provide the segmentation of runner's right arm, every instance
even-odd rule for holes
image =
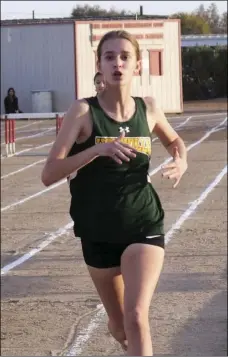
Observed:
[[[78,138],[82,130],[85,121],[89,114],[89,105],[83,100],[76,100],[72,105],[65,116],[60,130],[56,139],[51,149],[44,167],[42,172],[41,179],[45,186],[49,186],[55,183],[68,176],[73,172],[79,169],[87,164],[96,158],[97,154],[95,152],[95,146],[87,149],[75,155],[68,157],[67,156],[71,148],[75,142]]]

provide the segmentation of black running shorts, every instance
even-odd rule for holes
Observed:
[[[140,238],[138,241],[134,240],[133,242],[125,243],[96,242],[85,239],[81,239],[82,248],[84,259],[86,264],[92,267],[100,268],[104,268],[119,267],[121,263],[121,257],[126,248],[130,245],[134,243],[148,244],[151,245],[158,246],[164,249],[165,244],[165,240],[164,235],[158,235],[154,236],[149,236],[144,239]]]

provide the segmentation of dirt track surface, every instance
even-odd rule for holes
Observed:
[[[227,112],[227,98],[218,98],[210,100],[194,101],[185,102],[184,105],[184,112],[186,113],[191,112],[191,111],[200,113],[207,112],[214,112],[223,111]]]
[[[71,222],[68,214],[70,198],[66,182],[46,192],[40,180],[44,157],[52,145],[38,148],[53,141],[55,137],[54,122],[49,120],[44,123],[32,122],[17,122],[17,151],[30,150],[16,157],[2,158],[2,254],[1,265],[4,270],[11,263],[16,262],[14,266],[2,275],[1,356],[22,356],[77,355],[122,355],[120,348],[108,334],[106,326],[107,319],[97,294],[88,275],[81,253],[80,241],[73,236],[72,228],[64,231],[64,226]],[[227,280],[226,276],[227,262],[227,178],[225,174],[222,179],[197,208],[172,236],[166,247],[166,257],[162,275],[151,305],[150,316],[155,355],[202,356],[226,356],[227,307],[226,302]],[[189,169],[177,189],[173,190],[170,182],[162,179],[159,172],[151,177],[152,183],[160,195],[166,214],[166,232],[206,189],[227,164],[226,132],[226,122],[217,132],[213,132],[204,140],[189,150]],[[198,141],[208,132],[225,119],[225,114],[202,116],[193,116],[179,131],[187,146]],[[152,170],[161,164],[168,156],[158,140],[153,145]],[[17,263],[20,259],[51,237],[52,241],[22,264]],[[187,119],[190,114],[186,114],[170,119],[171,124],[175,127]],[[43,133],[43,135],[30,138],[21,138]]]

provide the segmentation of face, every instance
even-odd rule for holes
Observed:
[[[96,92],[99,93],[103,91],[105,87],[104,77],[102,75],[98,75],[98,77],[97,75],[94,83]]]
[[[9,91],[9,95],[12,96],[14,95],[14,91],[12,89]]]
[[[135,49],[131,42],[125,39],[111,39],[104,42],[102,46],[102,52],[100,62],[98,65],[100,70],[103,74],[108,84],[118,86],[122,86],[127,84],[131,82],[134,73],[138,72],[140,68],[140,61],[137,61]]]

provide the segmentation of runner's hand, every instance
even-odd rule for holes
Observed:
[[[182,159],[179,154],[178,148],[176,147],[175,146],[173,153],[173,162],[164,166],[163,167],[163,171],[162,176],[164,177],[168,177],[168,179],[174,179],[175,181],[173,188],[175,188],[178,184],[179,183],[181,178],[187,169],[187,164],[186,160]]]
[[[123,131],[118,138],[113,141],[109,143],[103,143],[95,145],[96,152],[98,156],[107,156],[111,158],[116,162],[119,164],[123,164],[123,161],[129,162],[131,158],[135,158],[137,150],[135,149],[131,146],[120,141],[125,136],[125,132]]]

